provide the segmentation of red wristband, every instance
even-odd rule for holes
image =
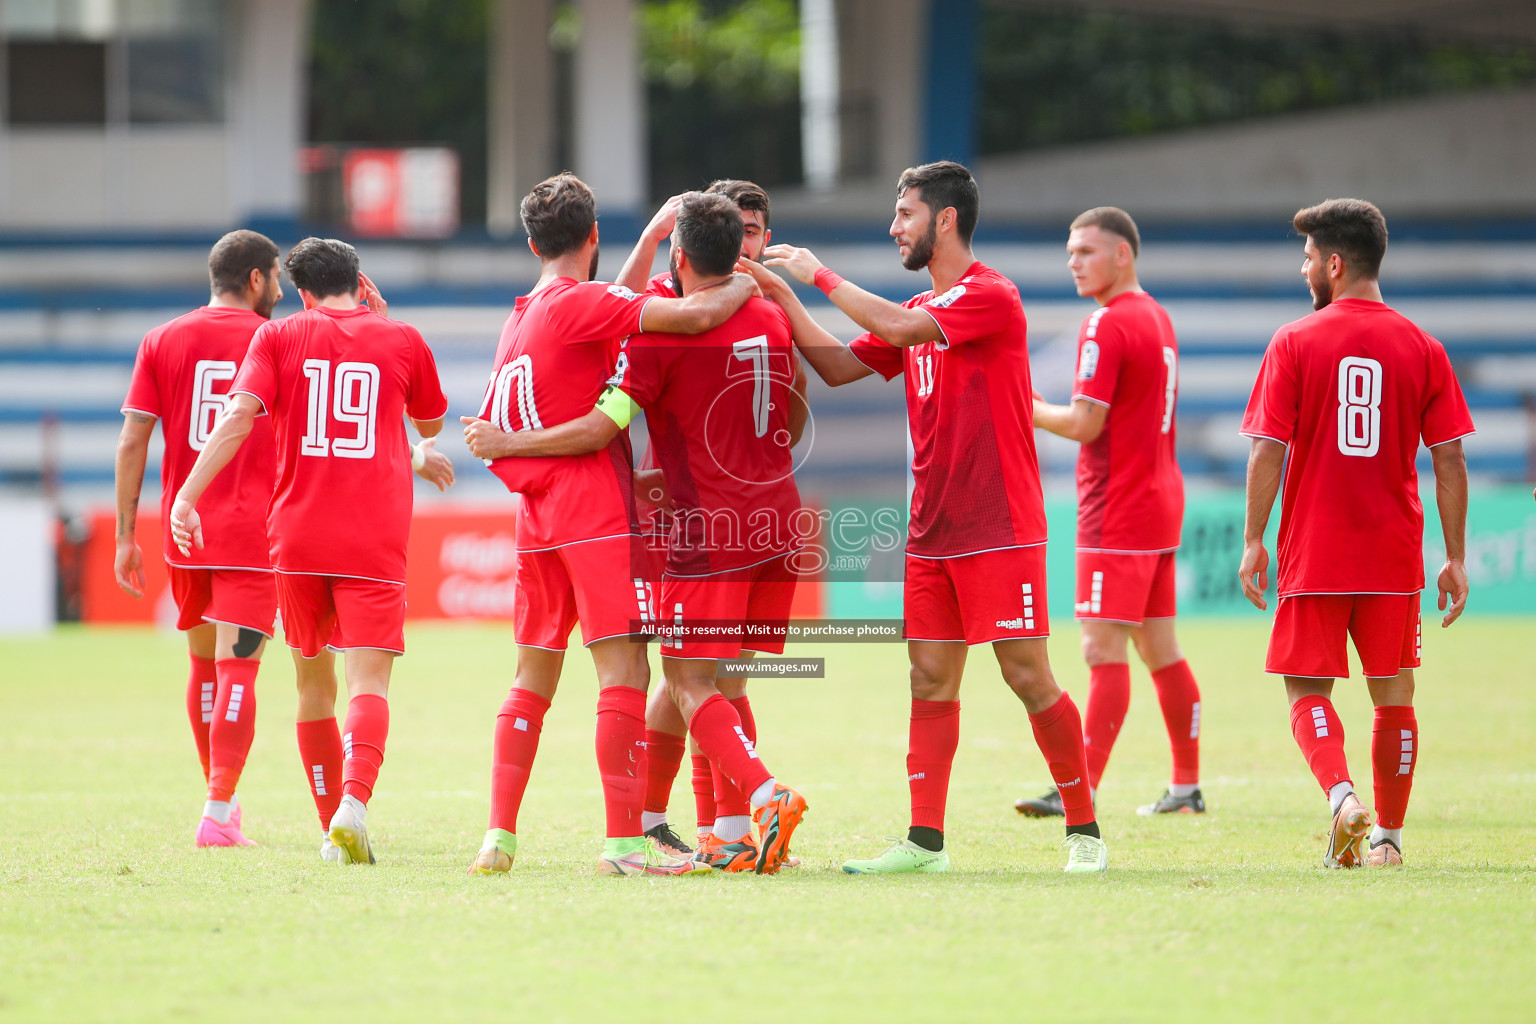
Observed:
[[[813,278],[814,285],[824,293],[828,295],[844,280],[840,275],[828,268],[823,266],[816,271]]]

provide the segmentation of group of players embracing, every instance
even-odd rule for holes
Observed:
[[[906,269],[929,271],[932,288],[897,304],[847,282],[805,249],[770,244],[768,195],[753,183],[728,179],[672,199],[652,218],[615,284],[596,280],[599,231],[594,193],[573,174],[551,176],[523,198],[521,219],[543,273],[505,322],[481,409],[462,418],[467,446],[518,496],[514,684],[495,722],[489,827],[470,873],[508,873],[517,857],[517,817],[574,626],[598,674],[596,749],[607,817],[600,873],[675,876],[715,871],[770,873],[798,865],[789,848],[808,801],[764,764],[739,662],[782,651],[798,578],[816,571],[791,454],[807,421],[805,363],[828,385],[905,375],[913,486],[904,572],[904,620],[911,665],[910,830],[877,856],[843,863],[850,874],[948,871],[943,819],[959,731],[959,690],[968,647],[990,643],[1003,679],[1023,704],[1055,787],[1017,810],[1066,820],[1067,872],[1100,873],[1109,863],[1093,800],[1130,700],[1129,644],[1151,670],[1173,751],[1169,788],[1141,814],[1204,813],[1199,777],[1200,692],[1172,630],[1184,492],[1175,454],[1178,348],[1167,313],[1137,283],[1138,228],[1123,210],[1096,207],[1071,223],[1067,261],[1079,293],[1099,303],[1082,327],[1071,403],[1048,404],[1032,387],[1024,310],[1016,286],[972,253],[980,194],[967,168],[943,161],[903,172],[890,231]],[[209,783],[198,845],[246,845],[234,792],[253,731],[256,664],[278,609],[299,670],[298,745],[323,828],[322,857],[373,863],[365,814],[384,754],[391,659],[403,651],[405,558],[413,469],[442,488],[454,482],[451,464],[431,446],[447,411],[431,353],[418,332],[394,319],[346,242],[306,238],[283,263],[306,308],[274,322],[279,252],[265,237],[241,230],[213,248],[211,304],[152,331],[139,351],[118,458],[118,582],[136,592],[144,583],[133,527],[149,432],[163,419],[166,557],[193,660],[186,701]],[[1374,288],[1386,227],[1369,203],[1336,200],[1297,215],[1317,314],[1282,329],[1266,356],[1244,428],[1254,440],[1244,589],[1262,607],[1267,559],[1261,540],[1280,475],[1268,446],[1289,447],[1279,552],[1281,600],[1267,669],[1286,675],[1297,739],[1335,808],[1328,864],[1398,863],[1416,733],[1411,704],[1421,578],[1405,560],[1423,531],[1413,460],[1419,436],[1434,447],[1449,561],[1439,583],[1458,614],[1467,592],[1459,561],[1466,481],[1458,440],[1472,425],[1441,346],[1361,289]],[[1047,658],[1046,525],[1033,427],[1080,441],[1076,606],[1091,677],[1085,715],[1055,681]],[[1328,688],[1346,673],[1345,632],[1360,646],[1377,705],[1377,834],[1362,853],[1369,814],[1352,791]],[[846,346],[820,326],[773,266],[818,289],[865,332]],[[667,800],[690,741],[698,831],[692,847],[667,822]],[[345,652],[346,725],[336,724],[334,651]],[[643,410],[650,446],[637,469],[627,427]],[[1355,545],[1361,502],[1374,502],[1373,543]],[[647,644],[658,639],[665,683],[652,691]],[[647,279],[658,245],[670,238],[670,271]],[[1350,349],[1317,357],[1315,335]],[[409,446],[404,418],[427,440]]]

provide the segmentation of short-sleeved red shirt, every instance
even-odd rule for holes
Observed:
[[[167,563],[180,567],[270,570],[265,522],[274,487],[276,459],[271,421],[259,417],[243,447],[206,490],[198,505],[205,524],[205,547],[182,556],[170,537],[170,508],[227,403],[227,395],[253,335],[268,319],[248,309],[204,306],[156,328],[147,334],[139,348],[130,387],[122,409],[159,417],[165,447],[161,467],[163,548]]]
[[[1278,595],[1326,593],[1414,593],[1424,586],[1422,545],[1423,519],[1415,461],[1420,440],[1430,447],[1466,436],[1475,430],[1470,413],[1443,346],[1385,303],[1343,298],[1277,331],[1266,352],[1240,429],[1245,436],[1270,438],[1288,445],[1278,540]]]
[[[503,328],[493,370],[479,415],[506,432],[551,427],[589,413],[605,387],[624,339],[639,331],[643,308],[649,300],[620,285],[559,278],[528,296],[520,297]],[[621,431],[605,450],[575,456],[498,458],[487,464],[509,489],[522,495],[517,521],[518,547],[523,551],[542,550],[604,537],[632,535],[636,530],[631,453],[627,431]]]
[[[906,308],[921,308],[936,320],[944,338],[901,349],[869,333],[855,339],[849,347],[860,360],[888,380],[904,372],[910,433],[914,450],[914,482],[907,553],[920,557],[941,558],[1045,542],[1047,532],[1037,455],[1032,428],[1032,390],[1025,318],[1017,288],[998,272],[976,261],[955,286],[937,297],[929,290],[906,301]]]
[[[1108,407],[1103,428],[1096,440],[1081,446],[1077,465],[1078,507],[1077,550],[1094,552],[1139,553],[1165,552],[1179,547],[1184,503],[1183,483],[1175,451],[1178,348],[1171,322],[1162,307],[1145,292],[1125,292],[1088,315],[1080,331],[1073,397]]]
[[[314,308],[265,325],[256,334],[231,391],[253,395],[274,420],[278,458],[277,484],[267,525],[273,567],[282,572],[347,576],[404,584],[413,487],[410,448],[402,415],[421,420],[438,419],[448,411],[433,356],[416,328],[357,307],[349,309]]]
[[[674,575],[699,576],[749,566],[800,547],[804,531],[815,529],[816,521],[802,522],[788,427],[795,368],[792,329],[784,311],[774,303],[754,297],[720,326],[696,336],[651,333],[630,337],[612,380],[645,410],[652,444],[676,509],[668,532],[667,571]]]

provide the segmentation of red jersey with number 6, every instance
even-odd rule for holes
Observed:
[[[403,415],[426,421],[445,416],[447,408],[432,353],[416,329],[359,307],[344,309],[318,307],[269,323],[257,331],[231,392],[253,395],[274,420],[279,473],[267,525],[273,567],[281,572],[354,577],[404,584],[406,577],[406,551],[412,507],[413,471]]]
[[[1119,553],[1162,553],[1179,547],[1184,503],[1183,483],[1175,452],[1178,348],[1171,322],[1162,307],[1146,292],[1125,292],[1089,315],[1081,328],[1073,400],[1083,399],[1108,408],[1103,428],[1096,440],[1081,445],[1077,466],[1079,551]]]
[[[628,339],[612,381],[645,410],[652,446],[674,504],[667,544],[667,572],[673,575],[698,576],[751,566],[800,547],[805,533],[815,531],[819,520],[802,521],[790,446],[789,421],[795,371],[791,325],[781,306],[754,297],[720,326],[696,336],[641,334]]]
[[[1385,304],[1367,300],[1341,299],[1277,331],[1266,352],[1242,424],[1243,435],[1273,439],[1288,446],[1277,548],[1279,596],[1328,593],[1415,593],[1424,587],[1423,518],[1415,461],[1420,440],[1431,447],[1467,436],[1475,428],[1443,345]]]
[[[1017,288],[997,271],[975,261],[956,285],[940,296],[928,290],[904,302],[906,308],[920,308],[935,320],[943,334],[939,340],[901,349],[869,333],[849,344],[856,357],[888,380],[905,372],[914,482],[907,553],[921,557],[944,558],[1004,548],[1044,544],[1047,530],[1032,422],[1032,391],[1026,322]]]
[[[639,295],[620,285],[558,278],[530,295],[519,298],[503,328],[494,365],[479,415],[505,432],[552,427],[589,413],[607,384],[624,338],[639,332],[643,309],[651,296]],[[573,456],[497,458],[486,463],[510,490],[522,495],[517,522],[518,550],[543,550],[583,541],[636,533],[632,457],[627,431],[621,431],[605,450]]]
[[[208,487],[198,505],[205,524],[205,547],[182,556],[170,537],[170,507],[227,404],[229,390],[255,332],[269,320],[249,309],[205,306],[149,331],[138,350],[129,391],[121,410],[159,417],[164,447],[161,466],[163,550],[168,564],[183,567],[270,570],[265,521],[275,479],[275,455],[270,420],[259,418],[241,450]]]

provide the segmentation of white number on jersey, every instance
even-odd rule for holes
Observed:
[[[212,433],[216,422],[228,404],[228,394],[214,390],[215,384],[231,382],[237,374],[237,363],[226,360],[200,360],[195,363],[191,413],[188,430],[188,445],[194,451],[201,452]]]
[[[1164,346],[1162,350],[1166,373],[1165,384],[1165,409],[1160,432],[1167,434],[1173,426],[1176,400],[1177,378],[1177,352],[1171,347]]]
[[[525,353],[503,365],[491,384],[491,405],[487,419],[502,430],[509,433],[517,429],[544,429],[536,407],[534,392],[534,376],[530,355]],[[509,416],[514,394],[522,426],[514,427]]]
[[[916,391],[917,397],[926,397],[934,391],[935,377],[933,365],[933,358],[931,354],[922,354],[914,357],[914,364],[918,377]]]
[[[1381,422],[1380,402],[1382,398],[1383,370],[1379,361],[1364,357],[1346,357],[1340,361],[1338,373],[1338,448],[1345,456],[1373,457],[1379,450]]]
[[[767,335],[762,335],[733,343],[734,359],[750,362],[753,379],[753,404],[754,435],[761,438],[767,433],[770,409],[769,352]]]
[[[352,361],[339,362],[333,367],[329,360],[311,358],[304,361],[303,372],[308,382],[306,406],[306,430],[301,440],[300,453],[308,456],[371,459],[375,451],[380,372],[375,364]],[[351,425],[354,429],[353,436],[330,438],[331,419],[342,425]],[[333,377],[335,382],[334,394],[331,386]]]

